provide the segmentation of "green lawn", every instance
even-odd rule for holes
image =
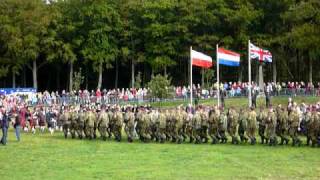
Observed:
[[[131,144],[127,143],[124,139],[120,144],[111,139],[106,142],[99,140],[92,140],[64,139],[62,133],[55,133],[52,137],[49,133],[33,135],[29,133],[23,133],[21,142],[17,143],[12,129],[11,129],[7,146],[0,145],[0,179],[111,179],[225,179],[320,179],[320,148],[281,146],[271,147],[259,144],[254,146],[248,145],[242,145],[220,144],[216,145],[206,144],[198,145],[186,143],[180,145],[171,143],[162,144],[152,143],[145,144],[137,141]],[[237,99],[226,99],[227,106],[246,107],[247,100],[241,98]],[[305,99],[300,97],[295,99],[298,102],[305,101],[312,104],[320,99],[313,97]],[[279,104],[287,104],[287,98],[274,98],[272,103]],[[172,107],[180,104],[176,102],[165,105]],[[205,100],[200,103],[204,104],[210,104],[213,102]],[[260,99],[258,104],[263,105],[264,101]]]
[[[5,146],[0,146],[0,177],[2,180],[7,179],[214,179],[309,179],[320,179],[320,163],[319,148],[282,146],[271,147],[263,145],[240,145],[222,144],[216,145],[206,144],[198,145],[185,143],[180,145],[171,143],[162,144],[152,143],[145,144],[140,142],[136,142],[129,144],[123,140],[120,144],[110,139],[105,142],[98,140],[91,141],[87,140],[64,139],[61,133],[57,133],[52,136],[48,133],[44,134],[22,134],[22,141],[17,144],[12,130],[9,134],[9,143]]]

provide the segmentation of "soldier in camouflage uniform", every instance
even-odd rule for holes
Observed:
[[[199,144],[201,143],[201,129],[202,131],[201,126],[201,112],[199,112],[203,110],[198,107],[198,109],[195,113],[193,117],[193,129],[192,127],[193,131],[193,134],[195,138],[196,142],[194,143]]]
[[[124,116],[125,129],[126,135],[127,133],[128,142],[132,143],[134,138],[135,124],[135,117],[134,113],[133,113],[131,108],[127,108],[126,112]]]
[[[108,114],[105,110],[105,108],[102,108],[100,113],[97,119],[98,124],[97,122],[99,132],[101,137],[105,142],[107,138],[107,130],[109,126],[109,118]]]
[[[277,144],[276,131],[277,120],[276,115],[272,108],[271,108],[268,113],[266,121],[266,137],[269,141],[269,145],[271,146],[275,146]]]
[[[77,123],[77,132],[79,139],[82,139],[83,138],[85,134],[84,135],[85,123],[85,114],[86,114],[83,110],[83,108],[81,108],[79,114],[79,116],[77,120],[78,120]]]
[[[184,112],[182,108],[181,111],[180,110],[182,117],[182,132],[183,142],[185,142],[188,137],[187,130],[187,125],[189,120],[188,115],[188,114],[185,110]]]
[[[298,131],[300,119],[298,110],[296,106],[294,104],[294,108],[293,106],[292,111],[289,116],[289,134],[292,139],[292,146],[295,146],[296,144],[300,146],[301,145],[301,141],[298,136]]]
[[[70,118],[70,114],[68,108],[67,110],[67,106],[63,113],[60,117],[61,123],[62,121],[62,126],[65,138],[67,138],[69,127],[70,129],[70,123],[71,125]]]
[[[95,118],[96,120],[96,115],[94,114],[93,109],[88,109],[90,110],[86,112],[85,128],[86,134],[87,136],[90,140],[94,138],[94,122],[96,121]]]
[[[256,118],[257,116],[255,111],[254,108],[251,108],[250,112],[248,113],[247,126],[247,134],[250,140],[250,144],[253,145],[256,143],[255,132],[256,134],[256,126],[257,118]]]
[[[114,121],[113,118],[114,110],[113,108],[109,106],[107,110],[107,112],[109,119],[109,125],[107,129],[108,137],[110,140],[112,136],[112,130]]]
[[[142,108],[138,108],[136,114],[136,125],[135,130],[138,135],[140,140],[141,140],[142,142],[143,138],[141,134],[141,125],[142,119],[144,112],[143,114]]]
[[[70,118],[71,122],[70,127],[70,131],[72,139],[74,139],[76,135],[77,125],[78,117],[78,113],[76,109],[74,108],[72,108],[70,112]]]
[[[265,130],[266,126],[265,122],[267,117],[267,113],[261,106],[259,114],[257,118],[259,129],[258,128],[258,133],[261,139],[261,144],[268,143],[266,139],[265,136]],[[266,142],[264,141],[266,140]]]
[[[288,113],[283,107],[282,109],[280,105],[277,111],[277,134],[280,138],[280,145],[283,145],[284,143],[288,144],[289,143],[288,132]]]
[[[227,123],[227,116],[224,111],[225,110],[221,110],[219,118],[218,129],[219,136],[220,138],[220,142],[222,143],[226,143],[227,141],[228,140],[226,134],[228,121]]]
[[[116,110],[113,115],[113,119],[112,132],[115,137],[116,141],[120,142],[122,137],[122,128],[123,120],[123,116],[122,112],[121,112],[119,107],[116,107]]]
[[[152,110],[150,114],[150,130],[151,140],[152,140],[156,139],[154,140],[158,141],[158,139],[156,135],[156,122],[158,118],[159,114],[157,110]]]
[[[195,138],[194,139],[193,126],[193,115],[191,111],[190,110],[187,114],[187,118],[185,119],[186,129],[185,128],[186,134],[189,138],[189,142],[191,143],[193,142]]]
[[[161,142],[159,143],[164,143],[166,139],[166,132],[165,134],[166,128],[166,116],[164,112],[165,111],[160,111],[159,116],[156,122],[156,135],[158,139]]]
[[[312,147],[314,147],[318,144],[319,147],[319,133],[320,125],[319,114],[314,107],[313,109],[310,122],[307,124],[309,124],[308,129],[308,135],[310,138],[312,143]]]
[[[239,142],[237,135],[238,118],[238,114],[236,112],[234,108],[230,108],[229,110],[228,117],[228,132],[231,137],[232,137],[232,144],[238,144]]]
[[[246,110],[240,109],[239,114],[239,123],[238,134],[240,137],[240,141],[243,142],[247,142],[248,140],[247,135],[246,137],[247,124],[248,112]]]
[[[205,143],[207,143],[209,139],[208,136],[208,113],[205,108],[204,110],[203,108],[203,112],[202,110],[200,114],[201,118],[201,141]]]
[[[165,114],[166,116],[166,140],[169,141],[171,140],[174,141],[173,137],[174,138],[173,136],[172,138],[172,119],[173,117],[170,111],[167,109]]]
[[[98,127],[98,114],[100,110],[101,109],[99,109],[96,107],[93,108],[94,111],[93,112],[95,116],[94,121],[93,136],[95,140],[97,136],[97,134],[96,134]]]
[[[218,131],[218,127],[219,119],[220,114],[218,108],[216,107],[214,107],[214,109],[210,111],[208,121],[209,128],[208,129],[209,136],[210,136],[212,140],[212,144],[214,144],[218,143],[220,139]]]
[[[181,144],[183,140],[183,120],[184,122],[183,117],[184,119],[183,114],[183,113],[181,109],[179,107],[176,112],[175,125],[174,129],[176,137],[175,139],[176,139],[178,144]]]
[[[151,140],[150,129],[150,115],[147,109],[144,114],[143,112],[140,122],[141,123],[140,126],[140,135],[143,142],[149,142]]]

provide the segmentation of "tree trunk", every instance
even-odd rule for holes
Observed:
[[[16,76],[15,72],[12,72],[12,88],[16,88]]]
[[[310,83],[313,82],[313,76],[312,78],[313,68],[313,62],[311,57],[309,57],[309,81]]]
[[[33,88],[38,89],[37,78],[37,65],[36,60],[33,60],[33,65],[32,69],[33,77]]]
[[[204,87],[204,72],[205,72],[204,68],[201,68],[201,86]]]
[[[164,70],[164,76],[168,75],[167,74],[167,67],[165,65]]]
[[[115,89],[119,88],[118,87],[118,70],[119,72],[118,65],[118,61],[116,58],[115,62],[116,60],[116,68],[115,81]]]
[[[70,70],[69,68],[69,91],[70,93],[73,89],[73,63],[74,62],[70,61],[69,66]]]
[[[239,74],[238,81],[241,82],[242,82],[242,74],[243,76],[242,71],[242,67],[240,65],[239,70]],[[220,77],[221,77],[221,76],[220,75]],[[221,81],[220,80],[220,82],[221,82]]]
[[[135,78],[135,68],[134,61],[132,58],[131,69],[131,87],[134,88]]]
[[[99,64],[99,73],[98,82],[97,89],[101,89],[102,81],[103,67],[103,65],[102,60]]]
[[[26,87],[26,68],[24,65],[23,70],[23,87]]]
[[[272,67],[273,69],[273,82],[276,83],[277,81],[277,70],[275,58],[273,57]]]
[[[56,75],[56,80],[57,90],[60,90],[60,68],[58,68],[60,67],[56,68],[57,76]]]
[[[88,68],[86,65],[85,70],[85,89],[88,89]]]
[[[259,87],[262,92],[264,89],[263,73],[263,64],[262,63],[263,62],[259,63]]]

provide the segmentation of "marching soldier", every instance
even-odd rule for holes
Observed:
[[[248,112],[247,127],[247,134],[250,140],[250,144],[252,145],[256,144],[256,140],[255,136],[256,130],[256,121],[257,123],[256,116],[257,116],[255,111],[253,107],[252,107],[249,113]]]
[[[276,127],[277,121],[276,116],[272,108],[269,109],[271,110],[269,110],[266,122],[266,137],[269,141],[269,145],[271,146],[275,146],[277,144],[276,133]]]
[[[298,136],[298,131],[300,119],[299,115],[298,108],[294,102],[294,104],[292,110],[292,111],[289,116],[289,134],[292,139],[292,146],[295,146],[297,144],[299,146],[301,145],[301,141]]]
[[[109,118],[108,114],[105,110],[105,108],[102,108],[100,113],[98,117],[98,128],[100,135],[105,142],[107,138],[107,130],[109,126]]]
[[[261,106],[259,114],[257,118],[259,129],[258,128],[258,133],[261,139],[261,144],[268,143],[266,139],[265,136],[265,130],[266,126],[265,122],[267,117],[267,114],[263,108]],[[266,140],[266,142],[264,141]]]
[[[208,129],[209,136],[210,136],[212,140],[212,144],[214,144],[218,143],[220,138],[219,135],[218,131],[219,115],[220,117],[219,111],[217,107],[214,107],[214,109],[210,111],[208,121],[209,128]]]
[[[124,115],[125,131],[127,135],[128,141],[128,142],[132,143],[134,138],[135,122],[135,116],[130,107],[129,106],[126,110],[125,117]]]
[[[232,138],[232,144],[238,144],[239,142],[238,137],[237,139],[237,134],[235,133],[237,133],[238,117],[236,112],[232,107],[230,110],[229,108],[228,119],[228,132],[229,134]]]
[[[223,108],[220,113],[218,127],[218,131],[220,139],[220,142],[223,143],[227,143],[227,139],[228,141],[226,134],[225,134],[227,130],[227,117],[224,111],[223,112]]]
[[[239,116],[239,124],[238,133],[240,137],[240,141],[243,142],[247,142],[248,140],[247,135],[246,137],[247,126],[247,122],[248,114],[246,110],[240,109]]]

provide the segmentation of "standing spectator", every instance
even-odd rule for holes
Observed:
[[[100,89],[97,89],[96,92],[96,97],[97,101],[96,102],[100,104],[101,104],[101,93]]]
[[[14,120],[14,127],[16,136],[18,143],[20,140],[20,134],[21,124],[21,120],[17,112],[15,111],[13,111],[12,116],[12,117]]]
[[[7,130],[8,132],[10,118],[9,117],[9,112],[3,108],[3,109],[0,113],[1,113],[0,118],[1,118],[2,134],[1,143],[4,145],[8,144],[7,143]]]

